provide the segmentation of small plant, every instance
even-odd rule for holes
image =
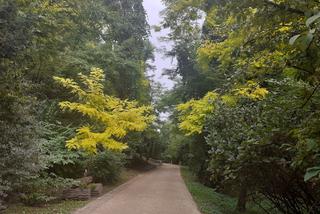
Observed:
[[[38,193],[34,192],[34,193],[27,194],[23,194],[21,195],[21,199],[22,203],[28,206],[40,206],[49,202],[56,199],[55,197],[48,196],[42,193]]]
[[[53,200],[60,198],[61,196],[62,191],[69,188],[73,186],[78,186],[79,182],[72,179],[66,179],[54,176],[55,175],[46,175],[43,177],[39,177],[29,181],[24,184],[23,188],[19,190],[21,192],[21,196],[20,198],[22,203],[28,206],[40,206],[45,204]]]
[[[120,153],[118,153],[112,152],[107,150],[94,156],[88,165],[89,165],[89,172],[93,177],[95,182],[102,183],[107,184],[105,183],[110,183],[116,181],[119,177],[123,166],[125,161],[124,160],[124,155]]]
[[[84,189],[88,189],[89,187],[89,185],[85,183],[80,183],[78,186],[79,188],[83,190]]]
[[[97,186],[95,185],[97,184],[89,184],[89,186],[88,186],[91,190],[91,191],[95,190]]]

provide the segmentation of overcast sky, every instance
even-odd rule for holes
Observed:
[[[166,89],[170,89],[173,87],[174,83],[173,81],[169,80],[166,76],[162,76],[163,69],[168,68],[172,68],[170,67],[174,66],[171,58],[165,58],[161,52],[156,50],[155,55],[155,62],[153,63],[156,67],[156,70],[150,74],[154,74],[154,80],[161,83]],[[162,20],[159,13],[164,9],[164,5],[162,4],[161,0],[144,0],[144,6],[147,13],[149,25],[151,26],[160,24]],[[163,30],[160,32],[156,32],[152,29],[150,40],[155,47],[155,48],[159,50],[165,48],[169,50],[171,46],[170,43],[160,42],[159,38],[168,34],[168,30]]]

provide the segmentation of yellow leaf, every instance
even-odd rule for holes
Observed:
[[[152,123],[155,117],[151,114],[153,109],[149,106],[139,106],[136,101],[123,100],[103,93],[103,82],[105,78],[103,70],[97,68],[93,68],[89,75],[79,74],[80,81],[85,87],[81,88],[78,83],[71,79],[56,77],[53,78],[64,87],[80,97],[81,102],[74,102],[64,101],[59,103],[61,110],[75,111],[82,114],[91,121],[92,127],[84,126],[78,129],[75,136],[66,142],[67,149],[82,149],[90,153],[96,153],[98,144],[106,148],[112,150],[121,151],[127,148],[127,145],[120,140],[126,136],[129,131],[144,131],[150,123]]]

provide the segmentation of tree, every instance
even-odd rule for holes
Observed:
[[[82,175],[82,168],[77,166],[89,157],[84,152],[65,149],[65,140],[74,134],[76,127],[88,127],[86,134],[102,134],[108,124],[86,117],[79,117],[80,113],[75,113],[65,106],[70,111],[58,114],[47,110],[63,100],[75,101],[77,96],[56,85],[53,76],[60,76],[76,80],[78,72],[96,67],[103,67],[104,73],[100,80],[109,103],[123,109],[122,113],[118,108],[117,114],[111,117],[125,123],[115,126],[121,131],[111,131],[117,136],[109,136],[109,147],[114,139],[114,144],[124,148],[127,141],[118,138],[131,130],[142,130],[147,125],[150,111],[149,107],[139,105],[149,105],[151,101],[150,92],[150,84],[146,73],[147,65],[146,61],[151,58],[153,49],[148,40],[149,27],[146,21],[146,15],[141,1],[75,0],[52,1],[46,0],[14,0],[10,1],[0,0],[0,101],[0,115],[1,149],[0,198],[3,199],[5,195],[21,191],[17,188],[29,183],[31,177],[35,180],[50,178],[53,173],[58,176],[77,178]],[[132,123],[133,119],[141,119],[140,123]],[[143,133],[138,140],[143,143]],[[97,151],[104,147],[99,144]],[[76,172],[69,168],[78,168]],[[138,101],[130,102],[126,99]],[[122,100],[114,98],[119,96]]]
[[[203,132],[206,115],[214,111],[214,103],[217,98],[218,98],[218,94],[213,92],[209,92],[206,96],[199,100],[195,100],[193,99],[183,104],[178,105],[177,108],[180,114],[179,117],[180,122],[179,127],[187,133],[187,135],[197,134],[201,134]]]
[[[61,109],[66,110],[77,111],[91,119],[93,123],[89,126],[87,125],[78,129],[75,137],[67,141],[67,147],[70,149],[83,149],[90,153],[96,153],[100,145],[107,149],[122,151],[128,146],[118,140],[124,137],[128,131],[142,131],[146,129],[149,123],[151,123],[154,118],[151,114],[151,107],[147,106],[138,107],[138,103],[120,99],[107,95],[103,94],[103,85],[102,83],[105,78],[101,69],[93,68],[89,75],[79,74],[80,82],[85,86],[83,90],[74,80],[57,77],[53,78],[64,87],[68,89],[79,98],[80,103],[65,101],[59,103]]]
[[[205,20],[201,40],[191,55],[196,55],[194,66],[203,77],[214,82],[200,97],[212,90],[221,96],[211,105],[192,110],[192,103],[201,103],[205,99],[186,101],[181,106],[185,107],[180,122],[188,125],[184,128],[193,126],[199,128],[193,134],[202,133],[204,141],[209,145],[207,150],[209,165],[208,170],[215,186],[221,188],[235,184],[241,194],[243,187],[248,186],[251,193],[256,191],[268,198],[282,213],[318,213],[317,202],[319,194],[315,187],[309,188],[311,184],[318,186],[319,164],[319,137],[316,133],[319,108],[318,96],[319,81],[318,77],[319,63],[318,57],[319,49],[318,34],[319,26],[318,1],[214,1],[208,0],[200,1],[167,0],[166,23],[173,30],[172,39],[176,45],[195,29],[193,25],[201,12],[204,12]],[[239,203],[239,210],[244,211],[243,203]],[[213,109],[202,115],[194,112],[203,113],[209,108]],[[264,177],[258,173],[262,168],[264,172]],[[182,90],[181,94],[186,93],[188,90]],[[199,144],[199,151],[204,148]],[[184,67],[178,64],[178,69]],[[305,182],[303,177],[310,182]]]

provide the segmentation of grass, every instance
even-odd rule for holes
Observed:
[[[237,203],[237,199],[226,195],[215,192],[214,189],[208,187],[198,182],[196,178],[186,167],[181,167],[181,173],[184,180],[199,209],[201,213],[206,214],[239,214],[239,212],[235,211],[236,203]],[[247,203],[247,212],[241,214],[263,214],[264,212],[258,207],[251,203]]]
[[[92,200],[88,201],[82,201],[66,200],[57,203],[45,204],[44,206],[40,207],[31,207],[25,206],[21,204],[14,204],[10,205],[8,209],[3,213],[6,214],[69,214],[78,209],[84,206],[90,202]],[[134,177],[139,174],[139,172],[134,170],[124,170],[121,175],[119,180],[116,182],[112,184],[104,186],[103,194],[104,193],[106,193],[114,189],[120,185],[126,182]]]
[[[12,205],[3,213],[8,214],[58,214],[68,214],[77,209],[84,206],[89,202],[85,201],[78,201],[66,200],[68,201],[63,201],[59,203],[53,204],[48,204],[42,207],[28,207],[21,204],[16,205]]]

